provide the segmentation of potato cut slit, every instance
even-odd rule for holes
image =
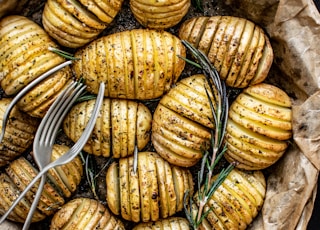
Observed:
[[[250,66],[251,66],[254,59],[253,58],[254,54],[256,51],[259,39],[259,38],[261,35],[260,31],[258,30],[256,25],[254,25],[253,34],[246,52],[244,59],[244,64],[241,69],[239,75],[239,76],[234,83],[234,87],[240,87],[240,85],[247,77],[247,73],[249,70]]]
[[[134,87],[134,95],[137,96],[139,91],[138,78],[138,72],[137,65],[138,67],[137,52],[137,48],[136,39],[134,34],[131,30],[130,32],[130,35],[131,43],[133,58],[133,69]]]
[[[249,49],[247,48],[249,47],[252,40],[254,29],[254,25],[251,21],[245,20],[245,25],[240,40],[240,44],[239,44],[236,57],[233,60],[232,66],[228,74],[227,81],[231,81],[230,82],[226,84],[233,85],[238,77],[244,62],[246,56]]]
[[[243,217],[240,216],[235,209],[235,207],[234,205],[226,195],[226,194],[223,193],[223,185],[222,185],[214,192],[211,198],[212,199],[213,199],[218,203],[224,214],[226,214],[226,215],[228,219],[228,223],[231,219],[231,223],[235,225],[233,226],[238,226],[240,230],[241,229],[245,226],[242,226],[247,224],[244,223]]]
[[[110,42],[111,44],[111,38],[107,39],[108,38],[103,38],[105,39],[97,40],[102,43],[104,47],[104,53],[105,65],[109,67],[105,69],[103,67],[101,68],[105,70],[101,72],[106,72],[105,79],[104,77],[104,82],[106,87],[105,94],[106,97],[110,97],[111,92],[111,82],[109,78],[110,78],[111,74],[111,68],[113,68],[112,64],[113,64],[112,58],[108,58],[111,57],[112,57],[112,48]]]
[[[123,61],[124,81],[124,87],[126,95],[130,95],[129,88],[129,80],[130,74],[128,73],[129,67],[128,68],[127,52],[125,48],[125,41],[123,36],[120,36],[121,46],[121,51],[120,51],[123,55]]]

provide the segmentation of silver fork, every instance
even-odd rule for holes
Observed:
[[[50,163],[52,150],[57,134],[59,128],[66,114],[72,106],[75,101],[80,95],[82,93],[86,86],[81,83],[73,82],[62,92],[60,94],[55,101],[50,107],[48,111],[42,120],[37,130],[33,143],[33,157],[38,167],[41,171],[46,165]],[[46,172],[42,177],[35,196],[31,206],[27,217],[23,226],[23,230],[27,230],[31,223],[33,215],[37,207],[39,200],[41,196],[44,185],[46,181]]]
[[[101,105],[103,100],[105,88],[104,82],[100,83],[99,92],[97,96],[95,105],[93,111],[93,112],[87,125],[81,136],[78,140],[70,149],[70,150],[60,157],[54,161],[48,164],[41,170],[39,172],[22,192],[19,196],[13,203],[10,207],[8,211],[2,216],[0,220],[0,224],[5,220],[8,215],[20,201],[32,187],[40,177],[52,168],[58,166],[68,163],[74,159],[79,153],[82,149],[90,136],[95,125],[96,120],[98,116]]]
[[[42,81],[48,77],[52,74],[68,65],[72,64],[72,61],[70,60],[63,62],[63,63],[56,66],[43,74],[36,79],[34,80],[19,92],[13,99],[7,108],[4,114],[3,118],[1,131],[0,138],[0,142],[2,142],[5,132],[7,121],[9,117],[11,111],[17,102],[31,89]]]

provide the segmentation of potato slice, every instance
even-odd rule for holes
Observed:
[[[106,23],[102,22],[101,20],[97,18],[97,16],[92,13],[85,8],[82,4],[77,1],[73,0],[57,0],[58,3],[71,14],[75,17],[80,21],[93,28],[102,30],[106,28]]]
[[[229,70],[226,80],[226,84],[232,86],[234,86],[234,84],[239,76],[240,78],[242,77],[238,74],[241,73],[241,69],[244,64],[244,61],[254,33],[255,25],[250,21],[246,21],[245,24],[241,37],[239,41],[239,45],[233,61],[232,65]],[[219,73],[224,76],[222,71]]]
[[[131,219],[134,222],[139,222],[140,220],[140,214],[141,210],[140,205],[140,193],[139,180],[139,176],[138,172],[134,172],[134,168],[133,167],[134,161],[132,157],[130,157],[129,159],[128,157],[129,167],[129,178],[130,176],[129,183],[129,192],[130,198],[129,196],[130,201]]]
[[[292,133],[291,129],[287,130],[284,130],[284,129],[271,126],[255,121],[257,120],[247,118],[240,115],[232,110],[230,110],[229,113],[229,117],[235,122],[244,127],[253,131],[254,132],[279,140],[287,140],[291,138],[292,134]]]
[[[198,74],[200,75],[193,75],[189,77],[183,79],[177,83],[175,87],[171,90],[161,99],[160,103],[167,108],[172,110],[178,113],[182,116],[201,124],[206,127],[213,128],[212,119],[213,121],[212,112],[207,95],[205,89],[207,89],[212,102],[214,99],[207,83],[204,75]]]
[[[234,113],[236,113],[242,117],[244,117],[247,119],[253,120],[260,123],[268,126],[285,130],[291,130],[292,128],[292,124],[291,122],[287,120],[283,120],[270,116],[267,114],[262,112],[261,114],[253,112],[250,108],[246,107],[245,107],[236,101],[233,102],[234,105],[231,108]]]
[[[279,152],[283,151],[287,148],[287,144],[286,142],[273,139],[263,136],[246,129],[229,119],[228,121],[227,128],[227,132],[243,141],[257,146],[263,148]]]
[[[124,219],[129,220],[131,220],[131,215],[130,200],[130,196],[129,177],[129,168],[128,159],[126,158],[121,158],[119,161],[119,181],[120,195],[121,193],[120,200],[120,207],[121,215]]]
[[[292,104],[291,105],[291,100],[289,96],[286,93],[286,92],[277,87],[276,86],[264,83],[262,83],[257,85],[249,87],[245,89],[244,88],[244,92],[253,97],[263,101],[283,107],[285,107],[290,108]],[[290,116],[288,120],[292,119],[291,118]]]
[[[106,185],[107,189],[106,198],[109,209],[116,215],[120,215],[121,212],[120,207],[121,200],[120,199],[120,191],[119,172],[117,163],[112,163],[109,167],[107,171],[106,178]]]
[[[228,76],[226,81],[231,82],[231,78],[236,79],[238,75],[231,71],[230,69],[234,62],[235,60],[236,62],[237,53],[241,47],[241,42],[240,42],[244,32],[247,20],[240,18],[237,20],[232,20],[230,21],[230,25],[227,27],[226,36],[229,40],[225,47],[226,50],[221,50],[227,53],[226,54],[222,64],[220,74],[223,76]]]

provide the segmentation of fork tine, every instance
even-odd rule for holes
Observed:
[[[68,65],[72,64],[72,61],[70,60],[68,61],[61,63],[63,64],[58,65],[55,67],[46,72],[42,75],[38,77],[38,78],[34,80],[19,92],[13,99],[7,108],[4,114],[3,118],[1,131],[0,138],[0,142],[2,142],[5,132],[7,121],[9,117],[11,111],[17,102],[31,89],[45,79],[55,72],[63,68]]]
[[[61,101],[60,105],[56,107],[54,112],[52,114],[48,120],[51,122],[46,122],[46,126],[45,127],[48,131],[46,137],[44,141],[47,143],[53,143],[55,139],[56,134],[65,115],[72,106],[75,101],[83,91],[86,87],[85,85],[77,83],[78,84],[73,90],[73,92],[66,92],[65,96],[64,101]],[[51,125],[51,124],[55,124],[56,125]]]
[[[100,83],[99,93],[98,94],[97,98],[92,115],[83,133],[79,139],[76,143],[69,151],[59,158],[53,162],[47,165],[40,171],[20,194],[12,204],[5,214],[0,218],[0,224],[4,221],[9,214],[21,200],[37,181],[50,169],[57,166],[65,164],[73,160],[79,153],[83,147],[86,143],[91,134],[95,124],[97,118],[99,114],[99,112],[103,99],[105,88],[105,87],[104,83]]]
[[[47,112],[48,115],[45,115],[42,120],[38,128],[35,136],[34,141],[40,142],[44,140],[41,139],[42,132],[47,129],[48,122],[47,121],[57,112],[55,112],[60,105],[62,101],[61,98],[63,98],[67,92],[68,93],[72,88],[72,87],[75,83],[76,82],[72,82],[63,92],[62,91],[52,104]]]

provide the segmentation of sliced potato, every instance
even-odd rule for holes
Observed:
[[[133,155],[135,144],[141,151],[146,145],[150,139],[152,117],[151,113],[147,107],[141,103],[123,99],[113,99],[105,98],[100,109],[100,113],[93,131],[89,139],[84,148],[85,151],[96,156],[101,156],[118,158]],[[63,129],[65,133],[72,141],[76,142],[80,137],[85,127],[89,120],[95,103],[95,98],[75,105],[68,113],[63,122]]]
[[[144,27],[156,29],[166,29],[171,27],[179,23],[188,11],[191,4],[191,0],[169,0],[157,1],[135,0],[130,0],[130,8],[134,16],[140,24],[142,24]]]
[[[288,145],[287,141],[292,137],[292,120],[291,101],[288,95],[278,87],[264,83],[260,83],[249,87],[239,94],[230,107],[229,116],[227,126],[227,131],[225,137],[228,148],[225,157],[230,162],[235,161],[239,163],[237,167],[250,170],[264,169],[275,163],[284,153]]]
[[[120,32],[101,37],[76,52],[75,57],[81,59],[74,62],[73,69],[77,78],[84,78],[90,92],[97,94],[100,82],[104,81],[106,86],[105,95],[112,98],[141,99],[144,100],[158,98],[168,91],[177,80],[185,66],[185,61],[177,56],[186,57],[186,51],[180,40],[169,32],[143,29],[135,29],[133,30]],[[103,47],[102,52],[99,47]]]
[[[213,96],[209,86],[204,75],[198,74],[183,79],[176,84],[176,87],[172,88],[167,94],[163,96],[159,102],[153,115],[152,130],[151,139],[156,151],[165,159],[171,163],[179,166],[188,167],[192,166],[198,162],[203,155],[202,151],[209,148],[211,135],[210,129],[214,128],[212,111],[210,105],[209,96],[212,103],[218,95]],[[207,96],[206,89],[208,94]]]
[[[24,16],[12,15],[1,19],[0,24],[0,76],[1,86],[7,95],[15,95],[32,81],[36,79],[49,70],[65,61],[64,58],[57,54],[52,52],[47,48],[51,47],[58,48],[46,32],[37,24]],[[66,67],[61,70],[54,73],[47,78],[32,89],[18,101],[17,106],[23,111],[32,116],[42,118],[59,93],[70,83],[71,75],[71,69]]]
[[[64,46],[72,48],[77,48],[85,45],[93,40],[112,22],[116,15],[120,11],[123,0],[105,1],[83,0],[79,1],[73,0],[48,0],[45,5],[42,17],[42,21],[45,29],[49,35],[56,39],[58,43]]]
[[[156,221],[160,219],[169,217],[182,210],[184,193],[188,190],[190,197],[193,193],[193,183],[191,173],[189,170],[170,165],[169,163],[165,161],[157,154],[153,152],[138,152],[137,170],[136,174],[133,170],[133,156],[119,159],[119,168],[115,162],[108,168],[106,180],[107,193],[106,195],[109,208],[115,214],[120,214],[124,219],[135,222],[143,222]]]
[[[104,229],[108,230],[119,229],[125,229],[123,223],[109,212],[107,208],[102,205],[99,201],[87,198],[76,198],[63,205],[59,211],[55,213],[51,221],[50,230],[55,230],[67,228],[68,229]]]
[[[202,224],[201,228],[208,229],[246,229],[257,215],[263,204],[266,192],[266,183],[265,178],[261,171],[244,171],[234,168],[221,185],[217,189],[210,198],[204,210],[209,212]],[[195,192],[194,199],[198,205],[199,203],[198,196]],[[213,177],[213,181],[216,180],[218,175]]]
[[[8,164],[13,160],[18,157],[32,145],[33,139],[37,128],[39,123],[39,120],[30,116],[27,114],[21,111],[15,106],[11,112],[7,123],[3,139],[0,145],[0,166],[4,166]],[[0,128],[2,128],[3,118],[4,114],[12,100],[8,98],[2,98],[0,101]]]
[[[268,38],[262,29],[257,25],[247,19],[231,16],[214,16],[208,17],[200,16],[189,19],[182,23],[179,32],[179,38],[188,41],[197,48],[204,52],[219,73],[221,79],[226,80],[226,84],[231,87],[244,88],[250,85],[254,85],[263,82],[266,78],[273,62],[273,50]]]

